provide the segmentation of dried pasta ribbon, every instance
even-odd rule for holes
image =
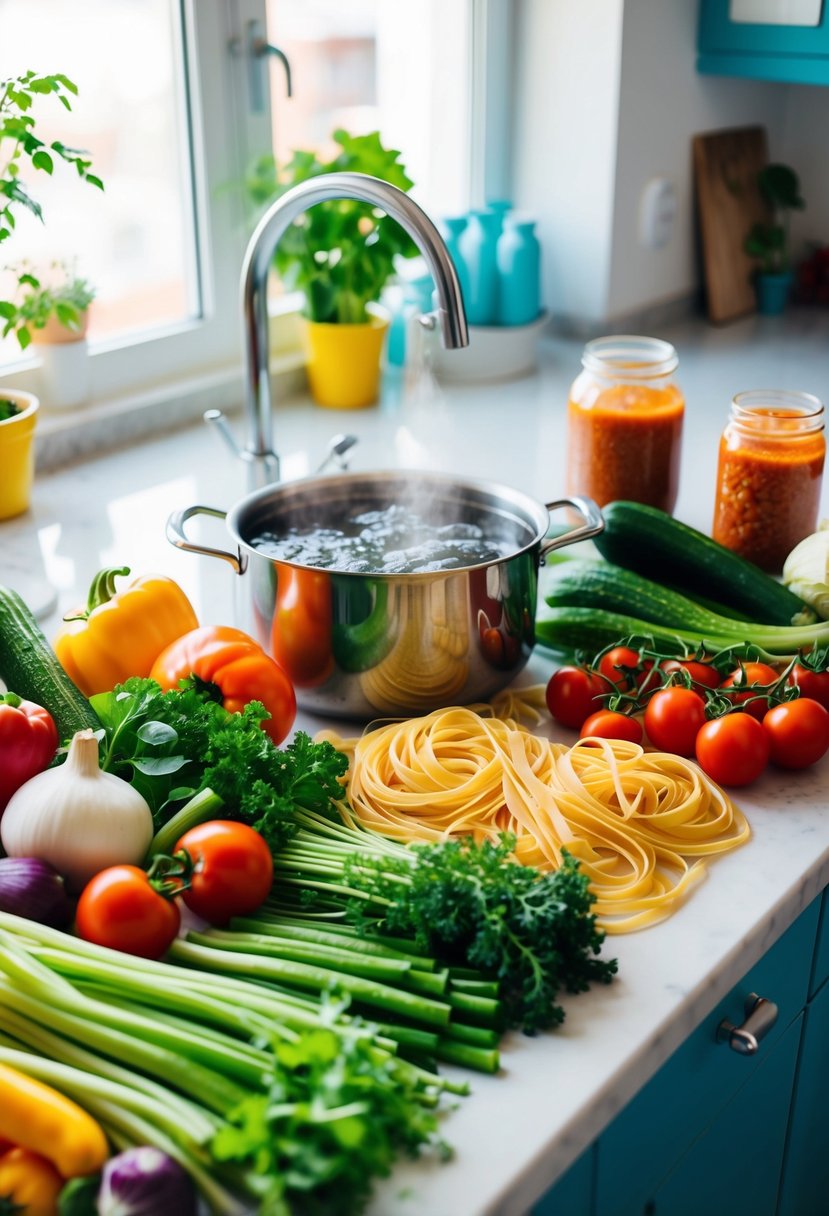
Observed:
[[[749,824],[727,795],[692,762],[674,755],[647,751],[628,741],[584,739],[569,748],[527,731],[511,717],[505,719],[464,707],[448,707],[422,717],[375,726],[357,740],[343,740],[330,730],[320,735],[351,756],[347,790],[353,818],[363,826],[402,843],[440,841],[463,835],[496,841],[502,831],[515,834],[515,860],[547,871],[560,866],[563,848],[578,858],[589,879],[598,920],[608,934],[635,930],[665,919],[706,875],[704,858],[735,848],[750,838]],[[523,709],[518,701],[504,698],[500,705],[518,716]]]

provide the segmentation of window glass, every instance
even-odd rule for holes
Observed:
[[[293,97],[287,98],[285,72],[274,57],[270,69],[273,151],[278,163],[286,161],[297,148],[331,153],[331,133],[340,126],[356,135],[378,130],[385,145],[400,150],[402,163],[415,183],[411,195],[435,216],[467,208],[469,187],[471,0],[421,0],[416,6],[379,0],[267,0],[268,39],[287,55],[292,71]]]
[[[196,267],[192,177],[186,121],[180,5],[177,0],[93,0],[70,4],[63,0],[0,0],[0,79],[12,78],[30,69],[40,73],[63,73],[80,87],[68,113],[54,95],[39,99],[32,111],[37,121],[36,133],[48,143],[55,139],[90,153],[94,173],[104,181],[104,194],[79,179],[71,167],[57,162],[53,176],[28,172],[24,180],[43,210],[43,224],[27,213],[18,215],[18,227],[0,249],[4,277],[0,299],[15,287],[6,268],[26,260],[40,278],[54,261],[67,261],[98,290],[90,318],[89,339],[115,339],[196,318],[201,312]],[[0,346],[0,365],[21,356],[17,341],[10,336]]]

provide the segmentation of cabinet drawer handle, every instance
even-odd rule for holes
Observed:
[[[752,1055],[758,1051],[760,1041],[775,1025],[778,1015],[778,1007],[772,1002],[754,993],[749,993],[745,1003],[745,1019],[742,1025],[736,1026],[724,1019],[719,1025],[717,1031],[717,1041],[727,1040],[730,1048],[741,1054]]]

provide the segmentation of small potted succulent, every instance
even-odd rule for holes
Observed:
[[[304,297],[307,368],[311,394],[319,404],[337,408],[351,408],[372,404],[377,398],[380,373],[380,358],[388,321],[378,304],[382,290],[396,275],[396,258],[417,256],[419,250],[410,236],[392,219],[370,205],[352,200],[336,199],[318,204],[296,219],[284,235],[275,254],[275,268],[287,289],[301,291]],[[328,160],[311,151],[295,151],[288,162],[279,166],[271,155],[257,159],[245,182],[246,193],[253,203],[268,205],[298,183],[322,174],[344,171],[364,173],[385,180],[407,192],[413,184],[400,161],[400,152],[384,148],[377,132],[355,137],[339,129],[332,136],[340,151]]]
[[[767,205],[771,216],[770,222],[756,222],[745,239],[744,251],[759,261],[755,277],[758,311],[767,315],[777,315],[784,310],[791,288],[793,277],[789,248],[789,232],[790,212],[805,208],[796,172],[786,165],[773,163],[765,166],[758,175],[757,183],[761,196]]]
[[[89,391],[89,369],[86,336],[89,308],[95,297],[95,289],[90,282],[79,274],[72,263],[55,261],[44,274],[24,264],[16,269],[18,289],[14,315],[6,318],[4,335],[13,330],[22,349],[33,345],[39,355],[38,390],[45,404],[53,409],[78,406],[87,399]]]

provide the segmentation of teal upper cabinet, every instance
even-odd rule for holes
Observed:
[[[781,82],[829,85],[829,0],[701,0],[698,33],[697,69],[700,73],[747,77]]]

